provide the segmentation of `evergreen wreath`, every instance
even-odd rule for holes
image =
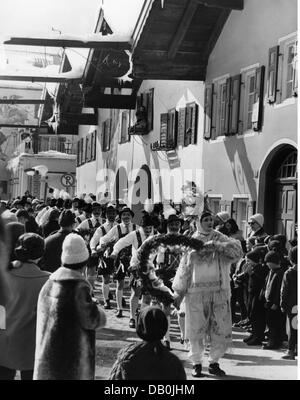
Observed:
[[[151,253],[155,253],[159,246],[174,246],[183,251],[188,248],[198,251],[202,249],[204,244],[201,240],[178,234],[164,234],[160,235],[156,235],[142,244],[137,253],[138,263],[137,270],[137,274],[141,280],[142,286],[148,293],[159,301],[167,305],[171,304],[173,301],[172,291],[164,285],[162,280],[158,278],[149,263],[149,257]]]

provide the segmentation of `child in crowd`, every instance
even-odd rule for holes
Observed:
[[[289,259],[292,265],[284,274],[281,288],[280,303],[281,311],[287,314],[288,320],[289,331],[288,344],[288,350],[286,354],[282,357],[283,359],[294,360],[297,353],[297,246],[291,248],[289,255]]]
[[[284,270],[280,263],[280,256],[277,252],[271,251],[265,255],[265,261],[270,270],[266,281],[265,296],[266,304],[265,302],[267,324],[269,329],[269,334],[268,343],[262,347],[265,349],[279,349],[282,343],[284,335],[284,330],[285,316],[280,309],[280,293]]]

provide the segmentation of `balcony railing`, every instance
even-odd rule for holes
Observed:
[[[170,151],[175,149],[176,148],[176,144],[174,140],[168,140],[164,143],[159,143],[161,142],[157,141],[151,144],[151,150],[154,151]]]
[[[41,152],[46,152],[51,150],[67,154],[76,154],[77,152],[76,143],[69,141],[63,137],[40,137],[38,138],[24,139],[25,149],[25,153],[37,154]]]

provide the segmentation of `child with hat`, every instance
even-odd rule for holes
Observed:
[[[36,349],[35,355],[34,380],[93,380],[95,372],[95,330],[104,326],[106,322],[106,317],[104,312],[92,297],[92,288],[85,278],[84,273],[89,256],[88,250],[83,238],[75,233],[71,233],[64,239],[61,256],[62,266],[51,275],[48,281],[41,290],[38,301],[37,320]]]
[[[265,303],[267,324],[269,329],[269,334],[268,343],[262,347],[265,349],[277,349],[281,346],[284,334],[285,316],[281,311],[280,306],[280,295],[281,287],[284,271],[280,264],[280,255],[274,251],[269,251],[265,257],[265,262],[270,269],[266,282],[265,295],[266,305]]]
[[[111,371],[109,379],[112,380],[186,380],[186,374],[182,363],[177,356],[168,351],[165,346],[162,345],[161,341],[165,334],[168,328],[168,321],[163,311],[157,307],[147,307],[142,309],[138,317],[137,326],[136,330],[138,335],[143,341],[138,343],[134,343],[123,349],[119,353],[116,361]]]
[[[288,342],[288,350],[286,354],[282,357],[283,359],[294,360],[297,353],[297,288],[297,257],[298,247],[296,246],[291,248],[289,254],[289,258],[292,265],[284,274],[281,288],[280,299],[280,307],[282,312],[287,314],[288,320],[289,329]]]

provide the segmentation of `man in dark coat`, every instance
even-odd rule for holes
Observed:
[[[136,329],[138,336],[144,341],[132,344],[119,352],[117,359],[111,371],[109,379],[112,380],[186,380],[186,374],[182,363],[177,356],[171,353],[161,342],[168,328],[168,321],[163,311],[158,307],[146,307],[141,310],[139,315]]]
[[[60,228],[57,232],[49,236],[45,240],[45,253],[43,259],[41,263],[41,269],[51,272],[51,273],[57,270],[61,265],[61,258],[62,248],[63,242],[66,236],[72,232],[75,222],[75,217],[71,210],[66,210],[61,213],[58,221]]]
[[[92,298],[92,288],[85,278],[84,273],[89,256],[88,250],[84,240],[79,234],[71,233],[64,239],[61,258],[62,266],[51,275],[47,283],[43,287],[38,298],[35,363],[34,368],[34,380],[93,380],[95,373],[95,330],[105,326],[106,320],[105,313],[97,304],[96,300]]]

